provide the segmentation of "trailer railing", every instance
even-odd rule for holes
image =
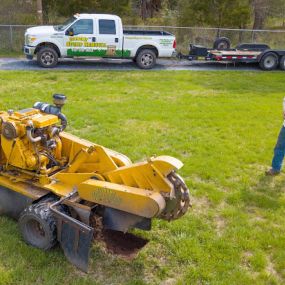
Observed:
[[[189,43],[200,44],[209,47],[213,45],[214,40],[218,37],[225,37],[229,38],[234,46],[241,42],[248,43],[265,43],[276,49],[285,49],[285,30],[263,30],[241,29],[219,28],[197,27],[187,27],[165,26],[133,26],[129,25],[124,27],[125,29],[140,30],[161,30],[171,32],[176,36],[178,45],[177,50],[184,52],[188,52]],[[33,26],[31,25],[0,25],[0,50],[2,53],[17,52],[21,52],[24,42],[24,34],[26,29]]]

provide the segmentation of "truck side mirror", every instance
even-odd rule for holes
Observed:
[[[70,36],[74,36],[74,32],[73,28],[70,28],[66,31],[66,35]]]

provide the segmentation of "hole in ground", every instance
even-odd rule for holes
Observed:
[[[131,260],[135,258],[142,249],[148,244],[149,240],[142,238],[130,233],[125,233],[117,231],[103,229],[102,222],[102,218],[94,215],[92,219],[91,223],[94,228],[94,238],[95,242],[98,241],[103,243],[106,249],[109,253],[117,255],[127,260]]]
[[[149,241],[140,237],[134,235],[130,233],[124,233],[116,231],[110,230],[104,230],[102,233],[102,239],[104,242],[108,251],[113,254],[119,255],[127,259],[132,259],[136,257],[140,250],[142,250],[146,245]]]

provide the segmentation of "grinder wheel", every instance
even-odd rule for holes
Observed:
[[[173,170],[167,177],[167,178],[174,188],[175,197],[171,199],[172,198],[166,198],[166,207],[162,214],[158,217],[168,221],[177,219],[184,215],[187,211],[189,207],[190,205],[191,207],[190,201],[190,197],[189,190],[186,185],[182,178],[176,173]]]

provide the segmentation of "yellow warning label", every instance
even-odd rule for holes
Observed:
[[[107,47],[106,43],[101,43],[85,42],[67,42],[66,45],[68,47],[90,47],[105,48]]]
[[[69,37],[69,41],[80,41],[87,42],[88,41],[88,37]]]
[[[106,43],[98,43],[88,42],[84,42],[84,46],[87,47],[102,47],[100,48],[104,47],[107,47]]]

